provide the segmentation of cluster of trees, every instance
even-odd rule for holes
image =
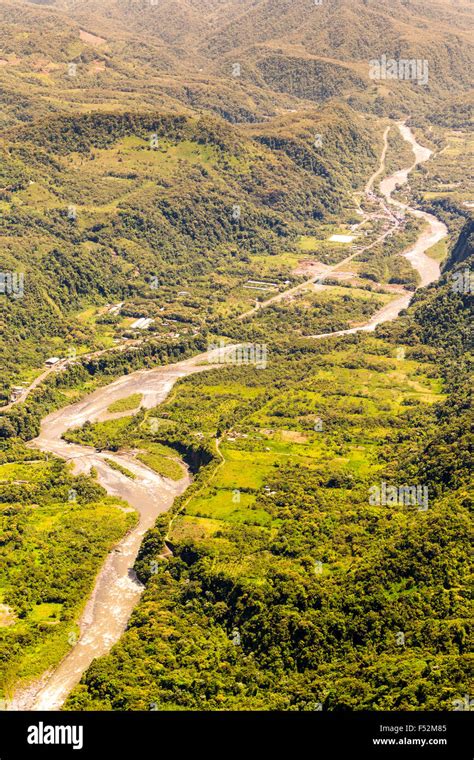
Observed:
[[[306,100],[321,102],[344,93],[365,90],[366,86],[365,82],[349,68],[339,65],[318,60],[281,56],[268,56],[263,58],[258,62],[257,67],[259,72],[270,87],[278,92],[284,92]]]
[[[136,515],[117,507],[117,500],[107,496],[103,488],[90,476],[72,476],[66,463],[27,448],[17,439],[0,442],[0,463],[12,462],[7,479],[0,475],[0,584],[2,588],[2,601],[10,611],[11,625],[0,625],[0,692],[3,697],[11,696],[11,691],[19,680],[38,677],[49,667],[56,664],[67,651],[76,632],[76,621],[85,599],[90,592],[95,577],[106,554],[136,521]]]

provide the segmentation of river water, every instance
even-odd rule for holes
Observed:
[[[415,156],[415,160],[411,167],[397,172],[384,180],[380,184],[380,190],[390,204],[428,223],[428,229],[422,233],[412,248],[403,254],[420,274],[421,286],[425,286],[438,279],[440,275],[439,263],[425,254],[427,250],[447,236],[448,232],[446,225],[434,215],[412,208],[392,198],[392,194],[397,187],[405,185],[408,181],[409,174],[416,166],[427,161],[432,156],[432,151],[420,145],[416,140],[411,130],[404,124],[399,123],[398,127],[404,139],[410,143]]]
[[[420,145],[417,141],[410,128],[403,123],[397,125],[404,139],[411,144],[415,159],[411,166],[396,172],[380,182],[380,191],[387,203],[424,221],[427,225],[411,248],[402,254],[418,272],[420,277],[420,286],[423,287],[437,280],[440,275],[440,265],[436,260],[427,255],[427,250],[447,236],[448,230],[445,224],[434,215],[418,210],[400,202],[392,197],[394,191],[408,182],[409,175],[419,164],[428,161],[433,151]],[[362,331],[374,331],[378,325],[396,318],[402,310],[407,308],[412,298],[412,293],[407,292],[386,305],[370,318],[366,324],[360,326],[329,333],[311,336],[315,338],[352,334]],[[372,182],[367,187],[370,191]],[[384,137],[386,145],[387,132]],[[379,170],[373,177],[379,175]]]
[[[134,393],[142,393],[142,407],[152,408],[163,402],[178,379],[214,367],[215,353],[211,351],[188,360],[151,370],[140,371],[124,376],[107,386],[101,388],[82,400],[52,413],[42,420],[40,435],[30,444],[71,462],[75,474],[89,472],[92,466],[97,470],[99,481],[110,495],[120,497],[138,512],[139,522],[109,554],[96,579],[93,590],[79,622],[80,632],[77,641],[56,669],[15,694],[7,708],[11,710],[58,710],[93,659],[107,653],[122,634],[143,590],[132,568],[146,530],[153,526],[159,514],[170,509],[175,498],[185,490],[190,481],[189,474],[183,468],[183,478],[177,482],[164,478],[129,455],[117,453],[100,453],[89,447],[66,443],[60,436],[70,428],[83,425],[87,420],[91,422],[126,416],[130,411],[119,415],[106,412],[111,403]],[[113,460],[134,473],[135,479],[131,479],[107,465],[106,458]]]

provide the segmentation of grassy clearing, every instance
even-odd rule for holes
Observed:
[[[441,262],[445,260],[448,254],[447,242],[445,238],[429,248],[425,254],[436,261]]]
[[[250,525],[271,525],[272,517],[262,509],[255,508],[256,494],[252,493],[239,492],[225,489],[219,489],[209,496],[196,498],[187,509],[187,514],[194,516]]]
[[[122,465],[109,458],[104,459],[110,467],[115,470],[119,472],[130,479],[135,480],[136,478],[135,474],[126,468]]]
[[[140,393],[135,393],[125,398],[117,400],[110,405],[107,410],[108,412],[113,413],[124,412],[133,410],[140,406],[140,405],[144,396]]]
[[[321,239],[315,237],[315,236],[306,235],[300,237],[297,244],[298,248],[302,251],[317,251],[323,242]]]
[[[151,442],[140,441],[140,446],[147,450],[137,453],[137,459],[164,477],[177,481],[181,479],[184,475],[184,470],[177,457],[175,452],[170,448]]]
[[[29,618],[32,622],[42,622],[57,623],[60,621],[62,606],[64,605],[55,603],[44,603],[38,604],[30,611]]]
[[[219,470],[213,482],[216,487],[227,490],[250,488],[256,490],[262,488],[271,472],[271,466],[261,466],[255,452],[246,452],[247,456],[239,461],[226,461],[226,465]]]
[[[40,462],[27,462],[29,463],[16,462],[0,465],[0,481],[32,483],[47,483],[50,474],[52,465],[47,462],[42,461]]]

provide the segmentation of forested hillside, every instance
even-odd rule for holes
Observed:
[[[250,277],[259,278],[260,267],[253,257],[270,257],[296,249],[297,238],[308,230],[311,234],[318,223],[348,218],[351,198],[375,165],[378,146],[372,123],[343,107],[327,108],[299,119],[288,117],[266,133],[234,129],[218,118],[128,114],[58,117],[6,132],[2,138],[3,156],[0,202],[1,270],[23,276],[22,294],[13,292],[0,299],[2,378],[4,399],[22,367],[38,367],[50,354],[66,355],[70,346],[79,351],[110,346],[114,319],[97,330],[81,316],[90,305],[127,301],[123,316],[170,317],[186,331],[195,332],[216,315],[231,291],[236,291],[235,305],[250,303],[249,294],[237,292]],[[284,282],[291,275],[286,267],[276,266],[273,277]],[[315,128],[325,135],[322,147],[314,149]]]
[[[469,0],[434,0],[413,3],[406,0],[335,0],[318,4],[300,0],[227,0],[159,0],[105,0],[60,0],[39,5],[22,0],[1,0],[0,13],[4,21],[0,39],[0,80],[6,105],[2,121],[31,120],[33,114],[92,110],[98,106],[111,110],[162,108],[170,113],[192,108],[210,110],[233,122],[259,121],[273,115],[330,99],[344,100],[359,110],[390,116],[413,115],[445,107],[445,99],[456,94],[462,99],[469,89],[472,60]],[[369,60],[380,60],[384,54],[387,58],[428,61],[428,82],[369,79]]]

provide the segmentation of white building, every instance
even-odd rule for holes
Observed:
[[[14,402],[18,400],[22,395],[25,391],[25,388],[21,386],[14,386],[12,389],[10,397],[10,402]]]
[[[131,325],[131,329],[145,329],[147,328],[152,324],[154,320],[151,318],[141,318],[137,320]]]

